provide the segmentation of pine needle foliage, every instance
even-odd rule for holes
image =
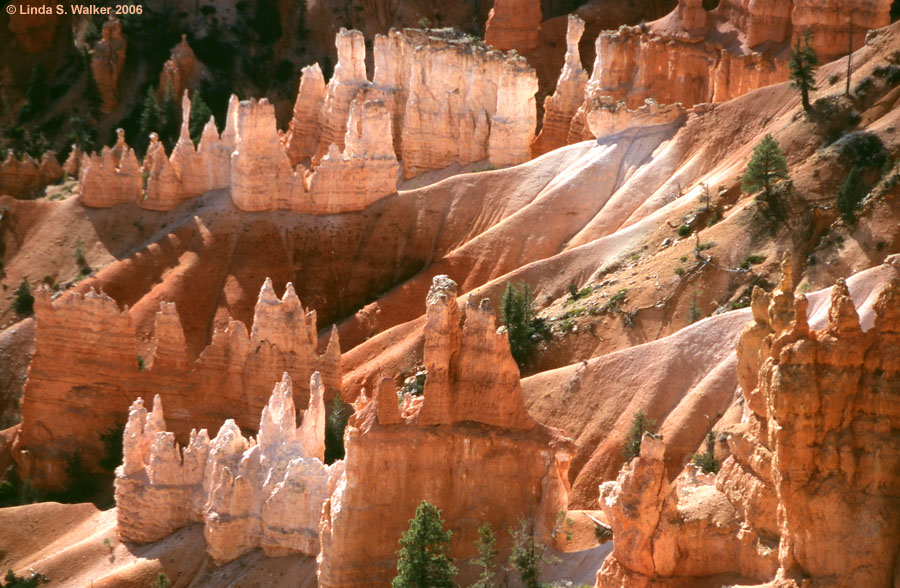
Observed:
[[[640,454],[641,444],[643,436],[645,432],[653,432],[656,425],[655,421],[647,417],[641,408],[634,416],[623,449],[623,454],[627,462],[629,462]]]
[[[762,189],[768,202],[774,197],[773,185],[777,180],[789,178],[786,160],[778,142],[771,134],[767,134],[763,139],[754,149],[746,171],[742,179],[742,189],[750,194]]]
[[[514,283],[508,282],[501,298],[501,312],[503,322],[507,329],[511,354],[521,369],[525,367],[537,346],[538,341],[545,331],[543,320],[536,316],[536,307],[530,285],[523,283]]]
[[[189,126],[189,130],[192,141],[195,145],[199,144],[205,126],[212,116],[212,112],[199,91],[195,91],[191,103]]]
[[[423,500],[418,507],[414,518],[410,519],[410,527],[399,540],[400,548],[397,552],[398,558],[397,567],[398,573],[392,582],[392,588],[454,588],[453,577],[457,571],[449,552],[449,543],[452,532],[444,529],[440,509]]]
[[[496,546],[496,537],[490,524],[486,522],[478,530],[479,538],[475,541],[475,546],[479,554],[477,558],[472,559],[471,563],[481,568],[481,572],[478,580],[471,588],[493,588],[496,584],[496,562],[499,552]]]
[[[806,112],[811,112],[812,108],[809,98],[809,92],[816,90],[816,72],[819,60],[815,51],[812,46],[813,34],[810,29],[806,29],[797,39],[796,44],[792,50],[789,65],[791,86],[800,90],[803,107]]]

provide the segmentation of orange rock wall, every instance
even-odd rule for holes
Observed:
[[[503,51],[514,49],[518,51],[524,51],[536,48],[539,44],[540,38],[540,26],[542,19],[541,0],[495,0],[487,20],[485,30],[485,42],[497,49]]]
[[[0,194],[6,194],[16,197],[21,197],[30,195],[35,191],[58,179],[63,176],[63,170],[52,151],[46,151],[38,162],[27,153],[21,160],[15,157],[13,152],[9,149],[6,159],[0,163]]]
[[[120,311],[112,299],[97,293],[67,295],[52,303],[46,293],[37,295],[35,354],[29,369],[22,405],[22,425],[14,450],[20,474],[42,488],[59,487],[65,480],[66,457],[77,448],[90,469],[104,453],[99,435],[126,421],[126,405],[137,398],[159,393],[169,410],[169,425],[179,441],[186,442],[192,427],[217,428],[225,420],[233,417],[244,430],[256,431],[254,416],[262,410],[273,383],[286,371],[295,377],[294,401],[304,407],[308,402],[310,374],[320,372],[329,397],[341,389],[340,353],[336,335],[323,355],[316,354],[317,337],[315,312],[306,313],[289,284],[281,301],[276,296],[268,279],[257,301],[252,331],[248,334],[242,322],[232,321],[224,331],[215,331],[209,344],[194,361],[187,354],[182,327],[173,303],[164,303],[157,315],[155,334],[142,370],[138,363],[134,328],[127,311]]]
[[[122,33],[121,24],[117,18],[112,17],[103,25],[101,39],[97,41],[91,53],[91,71],[100,93],[102,101],[101,112],[110,113],[118,103],[118,80],[125,62],[127,42]]]
[[[57,25],[58,17],[55,11],[55,5],[45,0],[25,0],[15,4],[33,9],[40,8],[45,10],[47,14],[29,14],[30,10],[18,10],[13,14],[9,16],[9,29],[15,36],[21,47],[31,54],[43,51],[51,46]]]
[[[865,333],[843,280],[833,287],[827,325],[817,332],[809,329],[805,296],[792,296],[789,264],[781,284],[771,295],[756,291],[753,298],[754,322],[746,327],[738,343],[739,375],[746,401],[743,423],[727,430],[727,454],[717,475],[704,475],[691,466],[670,483],[665,476],[662,443],[645,435],[640,457],[624,468],[616,481],[601,485],[601,506],[610,518],[615,536],[615,549],[598,574],[598,586],[611,587],[688,585],[693,580],[719,578],[780,588],[862,586],[889,588],[897,582],[895,563],[900,551],[900,532],[895,524],[900,514],[900,438],[895,433],[900,426],[896,405],[900,391],[900,279],[889,282],[876,300],[874,326]]]
[[[446,527],[452,530],[451,553],[461,561],[473,555],[478,526],[488,521],[496,532],[500,549],[509,547],[509,536],[503,530],[516,524],[521,517],[534,517],[538,535],[545,538],[555,523],[557,513],[566,509],[571,444],[558,431],[536,424],[526,413],[516,366],[509,352],[505,333],[495,331],[489,306],[468,304],[464,326],[460,327],[455,283],[445,276],[438,276],[428,296],[428,317],[425,329],[425,363],[429,372],[423,398],[405,400],[401,413],[392,381],[383,379],[369,401],[353,416],[345,434],[346,457],[342,470],[332,482],[333,494],[325,504],[320,528],[319,585],[325,587],[388,586],[396,573],[396,545],[420,502],[425,499],[442,509]]]

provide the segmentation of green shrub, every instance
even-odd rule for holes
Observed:
[[[514,542],[509,557],[509,564],[517,571],[521,584],[526,588],[542,588],[539,578],[541,565],[544,563],[546,546],[535,540],[534,533],[535,532],[533,519],[520,519],[518,526],[508,529]]]
[[[846,222],[853,222],[855,219],[855,212],[860,203],[868,192],[868,188],[862,178],[862,170],[858,167],[854,165],[842,183],[836,195],[836,206],[841,213]]]
[[[683,224],[678,228],[677,232],[680,237],[685,237],[691,234],[691,229],[688,225],[684,224]]]
[[[696,298],[692,296],[691,302],[689,306],[687,319],[691,323],[696,322],[702,318],[702,312],[696,302]]]
[[[890,154],[879,137],[873,133],[866,131],[856,131],[847,134],[835,143],[835,147],[838,151],[840,157],[847,165],[860,167],[864,169],[884,169],[890,162]]]
[[[27,578],[17,576],[11,568],[7,573],[3,582],[0,582],[0,588],[35,588],[41,583],[49,582],[48,578],[42,574],[32,572],[31,576]]]
[[[715,456],[715,444],[716,430],[711,430],[707,433],[706,440],[706,447],[704,452],[700,454],[693,454],[691,461],[696,466],[700,468],[705,473],[716,473],[720,470],[721,465]]]
[[[21,317],[27,317],[33,315],[34,311],[34,297],[27,277],[24,277],[14,293],[14,299],[12,304],[12,308],[15,313]]]
[[[762,255],[756,255],[752,254],[747,256],[740,266],[743,269],[749,269],[751,265],[757,265],[762,263],[765,261],[766,257]]]
[[[392,588],[452,588],[456,585],[451,581],[457,570],[450,555],[449,544],[452,532],[443,528],[440,509],[423,500],[418,507],[408,529],[399,540],[400,548],[397,552],[398,559],[397,566],[398,573],[392,582]]]
[[[674,272],[679,276],[683,276],[685,272],[685,270],[684,268],[679,266],[674,269]]]
[[[633,417],[631,426],[627,435],[625,443],[623,447],[623,454],[627,462],[629,462],[640,454],[642,438],[645,432],[652,433],[656,425],[655,421],[647,417],[642,408]]]
[[[167,575],[163,573],[159,573],[155,581],[151,586],[151,588],[168,588],[172,585]]]
[[[771,134],[767,134],[764,138],[754,149],[745,173],[742,177],[742,189],[748,193],[754,193],[760,190],[764,191],[765,198],[769,203],[774,197],[774,185],[777,180],[789,178],[786,160],[778,142]]]

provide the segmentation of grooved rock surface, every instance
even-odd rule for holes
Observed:
[[[691,465],[671,483],[665,473],[663,443],[645,435],[640,456],[622,470],[617,480],[601,485],[601,506],[610,518],[616,539],[613,553],[598,574],[599,587],[659,586],[679,586],[693,578],[793,588],[804,586],[893,586],[898,578],[894,563],[900,550],[900,534],[895,523],[900,513],[897,473],[900,469],[900,417],[895,409],[900,391],[900,357],[896,347],[900,333],[900,277],[883,284],[873,308],[872,328],[864,332],[846,283],[842,279],[832,288],[824,328],[810,330],[807,297],[792,294],[792,266],[785,258],[781,283],[771,295],[757,289],[752,300],[754,321],[744,329],[738,343],[738,376],[745,392],[743,421],[725,432],[728,451],[718,475],[703,475]]]
[[[540,27],[542,16],[540,0],[495,0],[485,26],[485,42],[497,49],[503,51],[514,49],[518,51],[524,51],[536,48],[540,40]]]
[[[102,112],[107,113],[112,111],[118,103],[118,80],[125,62],[127,42],[122,33],[122,26],[117,18],[111,16],[103,26],[101,37],[97,42],[91,53],[91,71],[100,93],[102,103],[100,108]]]
[[[452,530],[451,553],[461,560],[475,555],[473,544],[479,526],[488,521],[494,529],[506,529],[524,515],[533,514],[538,535],[546,538],[559,511],[566,510],[570,443],[559,431],[536,424],[526,413],[515,364],[510,355],[505,333],[495,331],[489,308],[483,304],[465,306],[466,321],[460,329],[455,283],[445,276],[437,276],[428,298],[425,362],[429,373],[423,399],[407,400],[400,412],[393,383],[384,378],[378,385],[370,401],[363,398],[345,433],[346,460],[331,487],[335,490],[324,506],[320,530],[319,586],[388,586],[396,573],[396,544],[419,503],[425,499],[442,509],[446,527]],[[497,532],[498,548],[509,548],[509,534]]]
[[[123,463],[116,472],[117,533],[121,540],[137,543],[154,542],[193,522],[203,523],[208,553],[218,565],[233,560],[260,546],[268,557],[281,556],[296,552],[313,555],[319,552],[318,527],[322,504],[327,497],[329,472],[334,468],[323,466],[325,416],[324,389],[318,373],[311,375],[311,392],[308,410],[301,411],[301,424],[298,429],[290,376],[285,372],[263,409],[256,440],[244,438],[234,420],[227,419],[211,441],[205,429],[191,431],[189,443],[180,450],[173,433],[167,432],[160,397],[155,395],[152,412],[147,412],[140,397],[132,404],[123,436]]]
[[[318,370],[330,397],[340,389],[340,349],[335,335],[323,355],[316,354],[316,313],[306,313],[289,284],[279,301],[268,279],[258,296],[251,333],[238,321],[230,321],[226,329],[215,331],[209,344],[196,359],[188,357],[182,326],[173,304],[161,304],[149,350],[139,359],[134,327],[128,311],[120,311],[112,299],[102,294],[69,294],[51,302],[47,293],[39,292],[35,300],[36,328],[35,350],[22,403],[22,426],[13,450],[21,474],[43,489],[59,487],[65,480],[65,458],[72,447],[79,447],[87,468],[93,469],[104,451],[98,435],[125,421],[125,402],[159,393],[169,410],[169,426],[180,443],[186,443],[193,427],[212,429],[231,417],[245,430],[255,431],[257,424],[251,416],[260,412],[269,395],[271,383],[287,372],[297,379],[293,387],[296,403],[307,405],[309,375]]]
[[[33,192],[62,177],[63,171],[53,151],[46,151],[38,162],[27,153],[20,161],[10,148],[5,159],[0,164],[0,194],[8,194],[15,197],[29,196]]]

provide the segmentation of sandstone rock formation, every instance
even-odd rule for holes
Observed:
[[[163,101],[167,88],[171,86],[174,97],[182,96],[186,89],[192,90],[196,89],[202,70],[202,65],[197,59],[193,51],[187,42],[186,35],[182,35],[182,39],[172,50],[169,59],[165,62],[161,71],[157,88],[158,100]]]
[[[815,36],[814,46],[822,64],[846,54],[849,46],[848,18],[853,20],[854,50],[863,45],[866,31],[889,24],[890,1],[870,0],[861,4],[847,0],[823,4],[813,0],[801,0],[791,3],[768,0],[723,0],[714,11],[705,11],[700,0],[680,0],[677,8],[668,16],[651,24],[601,32],[595,43],[596,55],[592,74],[586,86],[584,98],[573,119],[569,132],[569,143],[594,137],[587,127],[587,115],[597,104],[622,101],[630,108],[637,108],[648,98],[663,104],[681,103],[687,108],[702,103],[727,101],[761,87],[787,80],[787,45],[803,31],[810,28]]]
[[[326,86],[318,65],[304,69],[288,133],[281,135],[276,126],[274,108],[266,99],[239,102],[233,96],[221,138],[211,120],[206,127],[196,150],[188,133],[190,98],[184,93],[181,136],[169,157],[158,140],[152,140],[138,177],[125,147],[117,159],[104,151],[88,158],[80,179],[80,194],[86,206],[105,207],[133,200],[149,210],[171,210],[186,200],[210,190],[230,187],[234,204],[243,211],[288,210],[301,213],[328,214],[359,210],[396,191],[399,168],[396,153],[401,153],[405,177],[457,163],[463,165],[485,159],[499,167],[528,161],[536,123],[537,76],[522,58],[509,57],[474,45],[448,31],[393,31],[374,40],[375,82],[370,84],[365,75],[365,46],[360,32],[342,30],[336,37],[339,60],[333,77]],[[173,53],[172,64],[188,64],[169,70],[183,72],[194,61],[184,41]],[[109,194],[101,193],[103,186],[111,186]],[[179,82],[178,89],[191,85]]]
[[[117,18],[111,16],[107,22],[103,24],[101,39],[97,41],[91,53],[91,71],[99,89],[102,101],[101,112],[108,113],[118,104],[118,79],[125,62],[127,42],[122,33],[121,24]]]
[[[690,466],[672,483],[665,476],[661,443],[645,436],[640,457],[625,467],[616,481],[601,485],[601,506],[610,518],[615,535],[615,550],[598,574],[598,586],[684,585],[699,577],[783,587],[818,586],[894,586],[898,577],[894,563],[900,548],[900,535],[895,524],[900,512],[897,475],[900,457],[895,396],[900,388],[900,370],[896,342],[900,334],[900,279],[890,281],[876,300],[874,326],[864,333],[843,279],[833,287],[827,325],[819,331],[809,330],[806,297],[792,295],[789,260],[781,283],[772,295],[757,291],[753,298],[753,322],[745,328],[738,343],[739,375],[746,402],[743,423],[727,431],[728,456],[717,476],[702,475]]]
[[[52,43],[56,28],[58,17],[55,11],[55,5],[43,0],[25,0],[15,5],[19,7],[26,7],[26,10],[19,9],[9,16],[9,29],[15,36],[21,47],[30,53],[37,53],[49,48]],[[39,9],[44,10],[43,14],[33,12]]]
[[[324,508],[320,531],[319,586],[387,586],[396,572],[396,543],[422,499],[439,506],[452,533],[451,552],[460,559],[473,555],[478,526],[488,521],[497,532],[500,549],[508,547],[509,537],[498,531],[515,524],[521,516],[533,517],[539,534],[546,537],[560,510],[565,510],[568,487],[567,475],[571,446],[558,431],[536,424],[525,410],[516,365],[510,354],[505,332],[495,330],[493,317],[487,302],[466,304],[464,325],[460,325],[455,283],[445,276],[437,276],[428,297],[425,356],[428,373],[423,400],[404,401],[403,412],[398,408],[396,391],[391,380],[382,379],[369,401],[362,400],[345,433],[346,458],[331,485],[334,491]]]
[[[540,0],[496,0],[490,12],[485,28],[485,42],[498,50],[505,51],[512,49],[519,51],[524,51],[537,48],[540,38],[540,26],[542,18],[541,5]]]
[[[191,431],[189,443],[181,451],[173,433],[167,432],[160,397],[154,396],[153,410],[148,413],[139,397],[131,406],[123,438],[123,463],[116,472],[117,533],[122,540],[138,543],[153,542],[192,522],[203,523],[208,552],[218,564],[230,561],[254,548],[261,547],[267,556],[280,556],[295,552],[314,555],[319,552],[318,527],[322,504],[327,497],[329,475],[333,467],[323,466],[325,413],[323,384],[317,372],[311,376],[309,408],[301,412],[299,429],[290,378],[286,372],[263,409],[256,440],[244,438],[234,420],[225,421],[215,438],[210,440],[206,430]]]
[[[66,457],[78,449],[87,467],[93,468],[104,451],[98,435],[125,421],[123,401],[158,393],[169,408],[169,425],[180,443],[186,444],[190,430],[197,425],[209,429],[232,417],[244,430],[257,430],[252,415],[261,412],[272,385],[285,371],[296,378],[293,390],[295,403],[306,406],[309,393],[307,383],[312,372],[320,372],[329,399],[339,391],[341,382],[340,352],[336,334],[323,355],[316,353],[317,337],[315,312],[306,312],[289,283],[280,301],[268,279],[261,289],[250,333],[241,322],[232,320],[225,330],[213,332],[211,341],[195,360],[188,356],[181,324],[173,303],[163,303],[157,316],[154,339],[146,356],[138,359],[134,328],[127,310],[121,312],[112,299],[102,294],[68,294],[52,302],[45,291],[36,296],[35,310],[37,322],[34,357],[30,366],[22,404],[22,426],[13,450],[22,476],[41,488],[59,487],[64,481]]]
[[[103,208],[126,202],[142,202],[143,181],[141,167],[133,150],[125,144],[124,130],[118,129],[118,142],[114,148],[104,147],[99,154],[84,155],[79,166],[79,181],[77,190],[84,206]]]
[[[585,22],[575,14],[568,16],[568,25],[566,38],[567,47],[564,65],[559,77],[553,95],[547,97],[544,102],[544,113],[541,131],[531,147],[533,158],[567,144],[568,136],[573,117],[584,99],[584,92],[589,76],[582,66],[578,44],[584,32]]]
[[[46,151],[38,162],[26,153],[22,159],[18,159],[12,150],[8,150],[6,158],[0,164],[0,194],[7,194],[17,197],[29,196],[35,191],[62,177],[63,171],[53,151]]]

